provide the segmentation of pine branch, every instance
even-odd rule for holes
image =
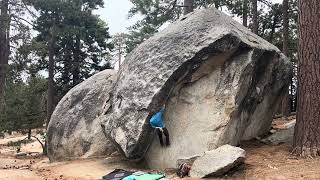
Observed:
[[[34,18],[38,18],[38,17],[35,13],[31,11],[25,3],[23,0],[22,3],[24,6],[24,7],[30,15]]]
[[[18,20],[20,20],[27,23],[28,24],[34,28],[35,27],[34,24],[23,18],[18,16],[13,15],[10,17],[13,17],[13,21],[18,23],[22,23]]]

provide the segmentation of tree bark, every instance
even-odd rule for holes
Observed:
[[[294,97],[295,99],[294,94],[294,89],[295,87],[293,82],[293,78],[292,77],[290,84],[290,94],[289,98],[290,96],[289,101],[289,112],[292,113],[290,112],[295,112],[294,101],[295,100]]]
[[[219,3],[219,2],[220,1],[214,1],[214,5],[217,10],[220,6]]]
[[[252,6],[252,22],[253,26],[252,27],[252,31],[256,34],[258,34],[258,17],[257,4],[257,0],[251,0]]]
[[[81,44],[80,37],[81,33],[79,28],[78,30],[77,28],[75,38],[75,42],[73,50],[74,57],[73,55],[72,74],[72,82],[73,86],[75,86],[81,82],[80,75],[80,64],[82,63],[81,52]],[[82,11],[81,7],[83,2],[78,0],[77,9],[80,13]]]
[[[269,42],[271,42],[272,44],[273,40],[275,31],[277,23],[278,23],[278,16],[276,15],[275,14],[272,22],[271,30],[269,38]]]
[[[316,0],[299,0],[298,4],[299,10],[299,37],[298,60],[299,64],[298,69],[298,97],[297,118],[297,122],[295,127],[293,147],[293,153],[305,157],[316,156],[320,156],[320,78],[320,45],[319,41],[320,33],[320,1]]]
[[[289,54],[288,46],[289,32],[289,22],[288,13],[288,9],[289,3],[288,5],[288,0],[283,0],[283,46],[282,50],[285,55],[288,56]],[[288,87],[287,92],[282,101],[282,114],[284,118],[286,118],[290,115],[289,102],[289,89]]]
[[[8,12],[8,7],[9,5],[8,0],[2,0],[1,3],[0,25],[0,100],[2,99],[4,92],[6,80],[6,75],[8,66],[9,52],[10,48],[9,50],[9,30],[10,22]]]
[[[65,53],[63,57],[64,58],[63,65],[64,67],[61,72],[61,76],[62,84],[64,84],[64,86],[62,88],[62,92],[63,94],[68,93],[66,92],[70,89],[69,85],[70,86],[69,82],[72,81],[70,71],[72,69],[72,65],[73,57],[72,58],[73,51],[72,47],[69,44],[71,44],[72,40],[73,39],[69,38],[65,40],[68,41],[65,43],[69,45],[67,45],[64,47]]]
[[[30,140],[31,139],[31,135],[32,131],[31,129],[28,129],[28,135],[27,139]]]
[[[289,32],[289,22],[288,11],[289,7],[289,3],[288,1],[290,0],[283,0],[283,49],[282,49],[284,54],[287,56],[288,56],[289,52],[288,46]]]
[[[53,25],[51,29],[51,38],[48,45],[48,52],[49,56],[48,71],[49,76],[48,79],[48,85],[47,104],[47,116],[46,127],[47,127],[50,121],[50,119],[54,109],[54,63],[55,65],[54,58],[54,53],[55,47],[54,49],[55,43],[55,36],[56,31],[55,24],[55,20],[53,20]]]
[[[119,43],[118,48],[118,56],[119,70],[120,70],[121,63],[122,53],[122,45],[123,44]]]
[[[185,15],[193,11],[193,0],[184,0],[184,15]]]
[[[80,64],[82,60],[81,57],[81,46],[80,37],[78,36],[76,36],[76,40],[74,41],[76,41],[74,50],[73,67],[72,75],[73,77],[73,86],[75,86],[81,82],[80,75]]]
[[[249,25],[247,24],[248,18],[248,0],[243,0],[243,26],[247,27]]]

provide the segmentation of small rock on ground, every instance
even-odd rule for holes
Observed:
[[[293,141],[294,130],[295,124],[296,121],[294,120],[284,125],[284,128],[282,129],[275,130],[275,132],[271,135],[261,140],[262,142],[267,144],[278,145],[283,143],[287,143],[291,144]]]
[[[202,156],[195,160],[191,169],[190,174],[191,177],[201,178],[215,176],[219,176],[224,174],[234,167],[244,162],[245,156],[245,152],[243,149],[229,145],[224,145],[214,150],[205,152]]]

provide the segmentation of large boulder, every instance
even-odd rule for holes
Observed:
[[[290,62],[276,47],[254,34],[234,20],[216,9],[212,8],[193,12],[170,25],[166,29],[145,41],[129,54],[121,68],[115,85],[112,91],[111,105],[103,121],[105,132],[108,137],[127,158],[143,158],[149,148],[146,158],[150,166],[155,168],[174,167],[178,158],[194,156],[203,152],[214,149],[224,144],[236,145],[242,140],[247,140],[267,132],[270,127],[273,114],[287,89],[291,74],[292,67]],[[149,118],[160,109],[163,104],[166,104],[165,123],[169,131],[172,142],[171,147],[161,148],[157,139],[151,145],[154,135],[154,131],[149,125]]]
[[[205,152],[202,156],[196,159],[193,164],[191,169],[190,174],[191,177],[202,178],[214,176],[220,176],[226,173],[231,169],[235,167],[244,162],[245,158],[245,151],[241,148],[228,145],[224,145],[214,150]]]
[[[47,131],[47,137],[48,147],[47,147],[49,159],[52,161],[61,160],[66,160],[72,158],[101,156],[102,155],[108,155],[116,150],[112,144],[105,136],[101,126],[100,119],[104,114],[109,105],[109,94],[115,78],[115,72],[112,70],[105,70],[98,73],[71,89],[60,101],[52,115]]]

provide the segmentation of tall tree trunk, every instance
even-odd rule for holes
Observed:
[[[61,72],[61,77],[63,86],[62,87],[62,94],[68,93],[67,92],[70,88],[70,86],[69,81],[70,83],[72,79],[71,78],[70,71],[72,68],[72,56],[73,50],[71,46],[68,45],[71,44],[72,40],[69,40],[72,38],[68,38],[66,45],[63,47],[66,52],[64,54],[63,59],[64,57],[63,65],[64,67]]]
[[[184,15],[185,15],[193,11],[193,0],[184,0]]]
[[[257,0],[251,0],[252,6],[252,22],[253,26],[252,27],[252,31],[256,34],[258,34],[258,13],[257,8],[258,10],[257,5]]]
[[[288,1],[290,0],[283,0],[283,46],[282,50],[285,55],[288,56],[289,52],[288,46],[289,32],[289,22],[288,11],[289,7],[289,3]]]
[[[220,1],[219,0],[215,0],[214,3],[215,8],[218,9],[220,6]]]
[[[6,74],[8,66],[9,52],[9,28],[10,24],[8,12],[8,4],[9,6],[8,0],[2,0],[1,3],[0,25],[0,100],[2,99],[5,87]]]
[[[73,86],[74,86],[80,83],[81,82],[80,75],[80,62],[82,61],[81,57],[80,53],[81,55],[81,47],[80,40],[79,36],[76,36],[76,41],[74,51],[74,56],[73,61],[74,59],[73,65],[73,69],[72,73],[73,79]]]
[[[75,86],[80,83],[81,79],[80,78],[80,63],[82,62],[81,55],[81,48],[80,35],[81,33],[79,29],[76,31],[75,42],[73,49],[73,51],[74,57],[73,55],[72,74],[72,85]],[[78,2],[77,6],[77,10],[80,12],[82,11],[81,7],[83,2],[81,1],[76,1]]]
[[[46,126],[48,126],[52,114],[54,109],[54,67],[55,63],[54,61],[55,45],[56,41],[55,39],[56,29],[55,20],[51,29],[51,38],[48,45],[49,58],[48,71],[49,76],[48,79],[48,85],[47,104],[47,117]]]
[[[288,9],[289,3],[288,5],[288,0],[283,0],[283,46],[282,50],[285,55],[288,56],[289,54],[288,46],[289,32],[289,22],[288,13]],[[289,88],[288,88],[287,92],[282,101],[282,114],[284,118],[286,118],[288,117],[290,113],[289,104]]]
[[[294,95],[295,100],[294,105],[294,111],[297,112],[297,108],[298,96],[298,91],[297,89],[295,96]]]
[[[32,133],[31,135],[32,131],[31,129],[30,129],[28,129],[28,135],[27,139],[30,140],[31,138]]]
[[[122,53],[122,43],[119,43],[118,50],[118,54],[119,58],[118,56],[119,70],[120,70],[121,63]]]
[[[272,43],[274,38],[274,34],[276,30],[276,25],[278,24],[279,18],[278,16],[280,15],[276,14],[275,14],[273,18],[271,29],[270,35],[269,38],[269,42],[271,42]]]
[[[315,156],[320,156],[320,77],[320,45],[319,41],[320,33],[320,0],[299,0],[298,4],[299,10],[299,29],[298,70],[298,97],[297,118],[297,122],[295,127],[293,148],[293,152],[304,157]]]
[[[292,98],[289,99],[290,103],[289,102],[290,107],[289,110],[290,108],[289,114],[291,112],[295,112],[294,101],[295,101],[294,97],[295,98],[293,94],[294,94],[294,89],[295,87],[293,83],[293,79],[292,77],[290,84],[290,96],[288,96]]]
[[[243,0],[243,26],[247,27],[249,25],[247,24],[248,18],[248,0]]]

